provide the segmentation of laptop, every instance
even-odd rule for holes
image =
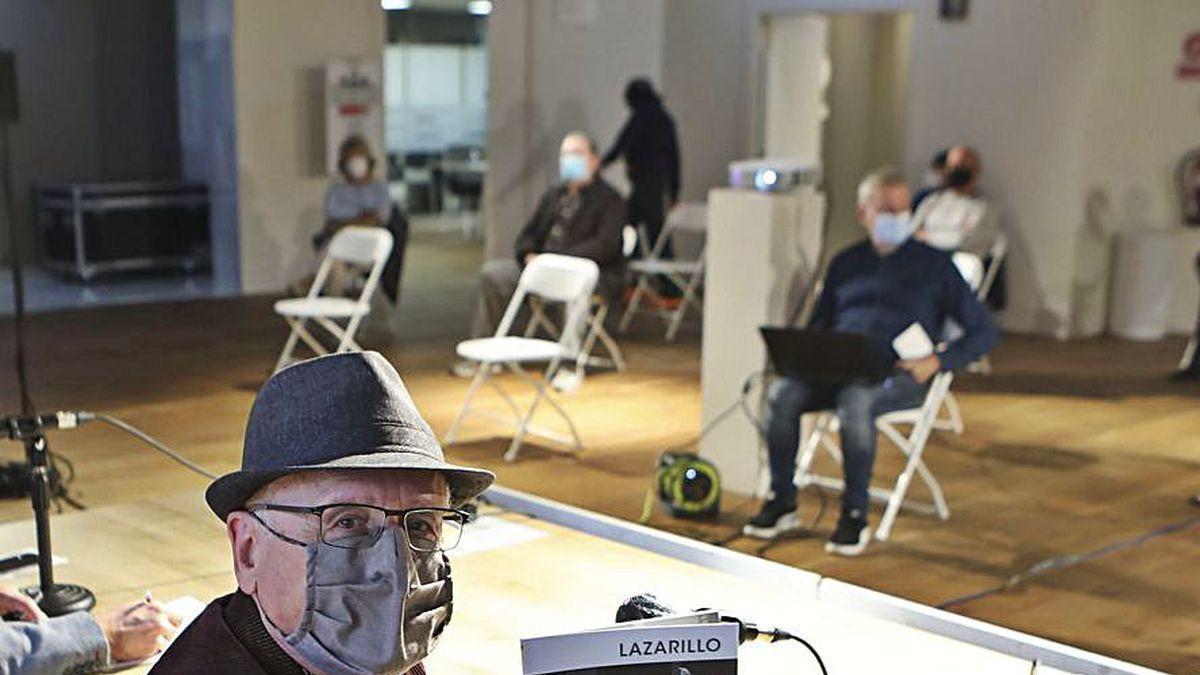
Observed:
[[[886,378],[892,367],[891,359],[862,335],[791,327],[762,326],[759,330],[765,343],[772,364],[777,374],[788,377],[809,379],[835,383],[863,379],[877,381]]]

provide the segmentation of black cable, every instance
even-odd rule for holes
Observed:
[[[1185,530],[1200,524],[1200,516],[1193,517],[1167,524],[1138,535],[1120,540],[1083,553],[1056,556],[1043,560],[1008,578],[1001,584],[949,600],[937,605],[937,609],[947,609],[980,599],[1007,590],[1033,577],[1052,571],[1063,569],[1121,550],[1139,545],[1158,537]]]
[[[793,634],[783,631],[778,631],[781,637],[793,640],[800,643],[807,648],[817,662],[823,675],[828,675],[828,672],[817,650],[807,641]]]
[[[756,419],[749,410],[746,399],[753,386],[754,380],[767,374],[768,370],[764,369],[751,373],[744,379],[737,399],[702,427],[697,435],[685,442],[666,448],[662,454],[675,453],[693,448],[718,425],[726,419],[736,410],[740,408],[744,411],[751,423],[761,435],[762,431]],[[637,520],[638,523],[644,525],[648,523],[653,513],[655,483],[652,483],[645,496],[642,511]],[[695,537],[713,545],[723,546],[742,537],[740,530],[736,534],[714,541]],[[760,453],[759,460],[759,474],[762,467],[762,457]],[[756,501],[752,495],[746,504]]]
[[[24,284],[19,236],[12,201],[11,148],[7,124],[0,123],[0,143],[3,149],[3,161],[0,161],[0,188],[4,192],[5,217],[8,224],[11,272],[13,282],[15,349],[14,355],[21,412],[23,416],[34,416],[34,406],[30,395],[26,368],[24,327],[25,319]]]
[[[755,378],[765,375],[769,371],[762,370],[751,373],[743,380],[738,398],[705,425],[696,436],[683,443],[668,448],[663,452],[676,452],[694,447],[720,423],[740,407],[746,410],[746,397],[751,389]],[[751,423],[758,429],[758,425],[751,415]]]

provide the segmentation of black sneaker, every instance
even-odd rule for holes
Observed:
[[[759,513],[743,526],[743,535],[764,539],[772,539],[786,532],[800,529],[801,523],[794,502],[788,503],[773,498],[762,505]]]
[[[1200,381],[1200,368],[1188,368],[1175,371],[1167,378],[1172,382],[1193,382]]]
[[[846,556],[857,556],[864,552],[870,540],[871,533],[863,512],[858,510],[843,511],[835,530],[826,544],[825,549],[827,553],[833,553]]]

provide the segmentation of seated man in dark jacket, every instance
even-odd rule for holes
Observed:
[[[894,373],[882,382],[857,382],[835,386],[782,377],[772,386],[767,425],[772,497],[743,529],[747,535],[768,538],[799,527],[794,480],[801,413],[835,408],[839,418],[845,480],[841,516],[825,550],[829,552],[855,556],[864,550],[871,536],[867,526],[868,492],[876,449],[875,418],[887,412],[921,406],[930,380],[940,371],[960,368],[979,358],[993,346],[998,336],[989,316],[959,272],[950,255],[910,238],[909,190],[899,175],[883,171],[864,180],[858,190],[858,217],[869,233],[869,240],[849,247],[833,259],[810,327],[864,335],[883,352],[895,356],[890,343],[915,322],[935,341],[942,335],[947,319],[953,319],[964,331],[942,351],[921,358],[896,361]]]
[[[560,147],[559,182],[544,193],[535,211],[515,242],[514,258],[489,261],[482,267],[480,297],[472,333],[475,338],[493,334],[516,287],[523,266],[539,253],[551,253],[588,258],[599,264],[601,274],[596,291],[610,302],[618,300],[625,284],[625,262],[622,252],[622,234],[626,221],[626,208],[620,194],[596,174],[599,163],[593,141],[583,132],[572,132],[565,137]]]

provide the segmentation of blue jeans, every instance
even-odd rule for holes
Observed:
[[[896,372],[881,383],[862,382],[839,385],[825,385],[798,379],[780,378],[773,383],[769,393],[769,407],[766,427],[772,488],[775,498],[790,503],[795,503],[797,489],[794,483],[800,431],[800,417],[804,412],[835,409],[839,419],[845,488],[842,497],[842,510],[857,510],[867,513],[868,493],[876,450],[876,436],[875,419],[884,413],[921,406],[925,398],[927,386],[919,384],[906,372]]]

